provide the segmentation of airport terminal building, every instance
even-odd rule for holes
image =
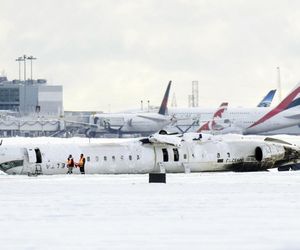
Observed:
[[[89,118],[94,112],[88,111],[84,112],[80,111],[70,111],[64,112],[63,105],[63,89],[62,85],[48,85],[46,79],[28,80],[24,81],[16,80],[9,81],[6,76],[0,76],[0,136],[4,137],[15,136],[60,136],[62,137],[71,136],[75,134],[83,136],[88,128],[90,126],[83,124],[88,124]]]
[[[6,110],[13,111],[20,114],[22,116],[37,114],[41,116],[45,116],[58,117],[63,115],[63,89],[62,85],[48,85],[45,79],[30,80],[22,81],[16,80],[8,81],[7,77],[3,76],[0,79],[0,110]]]

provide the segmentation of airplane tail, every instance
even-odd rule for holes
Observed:
[[[269,107],[271,104],[274,96],[276,92],[276,88],[275,90],[270,90],[269,92],[262,100],[257,106],[258,107]]]
[[[228,102],[225,102],[221,103],[221,104],[215,113],[214,112],[213,120],[217,118],[222,118],[223,113],[227,110],[228,106]]]
[[[294,89],[280,102],[277,106],[261,118],[250,126],[250,128],[255,126],[271,118],[280,113],[289,109],[298,107],[300,112],[300,83],[298,83]]]
[[[223,102],[225,103],[222,103],[214,114],[212,120],[205,123],[197,130],[197,132],[208,131],[213,130],[217,128],[217,124],[216,119],[218,119],[222,118],[223,113],[227,110],[228,106],[228,102]]]
[[[171,84],[172,81],[169,81],[166,91],[164,95],[164,97],[161,104],[159,109],[158,114],[162,115],[166,115],[167,113],[167,107],[169,95]]]

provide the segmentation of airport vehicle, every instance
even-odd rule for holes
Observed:
[[[281,133],[289,133],[288,129],[292,126],[300,124],[300,103],[299,99],[300,93],[300,83],[286,96],[286,98],[274,108],[228,108],[222,115],[222,119],[218,119],[219,133],[231,133],[254,134],[261,134],[280,129],[286,128],[286,131],[282,129]],[[169,114],[176,116],[177,119],[184,119],[184,117],[193,117],[193,119],[198,119],[203,124],[212,120],[213,112],[209,109],[194,108],[182,109],[169,108]]]
[[[79,159],[79,155],[83,153],[86,159],[85,173],[90,174],[130,174],[164,172],[172,173],[212,171],[257,171],[277,167],[287,167],[298,162],[300,151],[299,147],[276,138],[260,136],[245,136],[232,134],[215,136],[196,133],[188,133],[181,135],[173,135],[161,133],[142,138],[120,139],[110,139],[64,138],[9,138],[3,139],[0,148],[0,170],[8,174],[66,174],[68,170],[66,164],[67,158],[71,153],[77,163]],[[72,173],[80,173],[77,168]]]
[[[147,113],[107,113],[96,114],[91,117],[91,124],[98,126],[99,131],[103,130],[112,133],[118,133],[119,135],[126,134],[144,134],[148,135],[154,133],[158,131],[167,125],[175,121],[173,116],[169,116],[167,113],[167,106],[171,85],[171,81],[170,81],[165,92],[162,102],[159,109],[158,113],[147,112]],[[93,130],[96,132],[98,130]]]

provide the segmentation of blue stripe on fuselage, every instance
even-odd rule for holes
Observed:
[[[298,98],[294,100],[284,109],[286,110],[300,105],[300,98]]]

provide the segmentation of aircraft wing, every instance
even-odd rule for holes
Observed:
[[[88,127],[98,128],[99,127],[95,124],[80,122],[65,120],[64,120],[64,122],[72,124],[82,125]]]
[[[296,115],[285,116],[285,118],[292,119],[300,119],[300,114],[294,114]]]
[[[144,115],[137,115],[137,116],[142,118],[147,119],[154,121],[163,121],[170,120],[170,117],[161,115],[150,116]]]
[[[280,143],[281,144],[292,145],[294,145],[286,141],[279,139],[271,137],[267,137],[263,140],[265,141],[272,142]]]
[[[165,144],[170,145],[178,147],[181,146],[181,141],[182,139],[177,136],[173,135],[169,135],[153,134],[148,138],[150,143]]]

